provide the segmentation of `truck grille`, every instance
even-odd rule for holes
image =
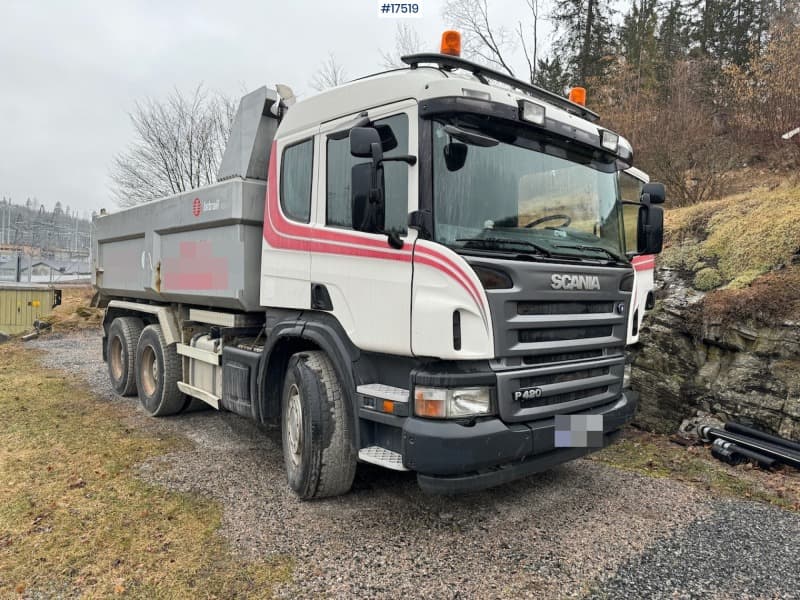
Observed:
[[[626,340],[627,312],[631,295],[620,290],[620,280],[630,273],[630,269],[589,266],[548,265],[543,263],[513,263],[508,261],[499,266],[511,273],[516,286],[511,290],[487,290],[495,331],[495,359],[493,363],[498,383],[498,406],[501,418],[507,422],[522,422],[543,419],[559,414],[578,413],[615,400],[621,392],[624,367],[624,347]],[[597,276],[600,290],[554,290],[551,285],[551,274],[562,272]]]
[[[522,408],[535,408],[561,404],[574,401],[579,400],[593,396],[605,395],[608,390],[608,386],[602,386],[600,387],[590,388],[551,396],[532,400],[522,401],[520,404]]]
[[[597,358],[604,356],[604,349],[596,349],[592,350],[579,352],[569,352],[548,354],[525,356],[522,357],[522,363],[526,365],[539,365],[543,364],[564,362]],[[618,352],[622,353],[621,347]]]
[[[613,303],[604,301],[569,301],[565,302],[543,301],[524,301],[517,303],[517,312],[521,315],[572,315],[613,313]]]
[[[563,373],[558,373],[521,378],[519,381],[520,387],[536,387],[558,383],[564,383],[582,379],[587,379],[609,374],[609,367],[600,367],[590,369],[581,369],[574,371]]]
[[[592,338],[608,337],[612,335],[612,326],[593,326],[591,327],[566,327],[555,329],[527,329],[519,331],[519,341],[522,343],[533,343],[574,340]]]

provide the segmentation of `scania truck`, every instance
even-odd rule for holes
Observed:
[[[145,412],[156,417],[176,414],[199,402],[262,422],[280,424],[288,485],[304,500],[347,493],[359,462],[415,473],[420,487],[432,493],[460,493],[501,484],[576,458],[609,444],[636,409],[636,397],[623,383],[636,256],[654,255],[662,248],[664,186],[649,182],[635,202],[622,200],[618,175],[631,167],[633,152],[626,139],[602,126],[577,93],[569,99],[460,58],[455,34],[447,33],[441,52],[405,56],[406,68],[366,77],[296,102],[287,86],[258,89],[241,99],[215,184],[95,219],[95,282],[99,304],[105,307],[103,353],[113,388],[122,395],[137,395]],[[625,230],[635,231],[635,249],[626,249]]]

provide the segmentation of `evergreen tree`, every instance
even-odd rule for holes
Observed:
[[[781,6],[773,0],[694,0],[691,4],[691,28],[692,37],[701,55],[712,60],[721,67],[727,65],[745,66],[759,52],[765,41],[771,19]]]
[[[637,72],[641,85],[647,85],[655,82],[658,59],[658,41],[656,35],[658,25],[657,0],[634,0],[630,10],[623,18],[623,22],[619,30],[619,46],[620,54],[630,68]]]
[[[658,30],[658,44],[659,62],[663,65],[670,65],[684,56],[689,51],[690,37],[687,12],[682,0],[671,0],[664,11]]]
[[[554,93],[561,94],[565,93],[570,84],[570,75],[566,72],[565,67],[558,54],[550,58],[538,59],[536,72],[533,83],[536,85]]]
[[[579,84],[584,83],[591,77],[602,76],[605,72],[612,54],[612,37],[611,10],[607,3],[596,0],[555,0],[552,16],[560,36],[556,43],[556,51],[566,57],[567,70],[573,79],[572,83]]]

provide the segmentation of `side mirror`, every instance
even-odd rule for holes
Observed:
[[[666,197],[666,191],[663,183],[648,183],[643,186],[641,194],[643,203],[645,202],[645,195],[649,196],[649,204],[664,204]]]
[[[445,162],[447,169],[452,172],[460,170],[465,164],[468,152],[468,148],[467,144],[456,142],[451,142],[447,144],[443,148]]]
[[[353,165],[351,172],[351,184],[352,188],[351,209],[352,225],[355,230],[370,233],[382,233],[385,228],[384,177],[382,168],[377,168],[370,162]]]
[[[663,209],[659,207],[645,204],[642,204],[639,208],[637,227],[637,246],[638,254],[657,254],[661,252],[663,244]]]
[[[350,151],[352,156],[362,158],[372,158],[376,165],[382,158],[382,146],[380,134],[374,127],[354,127],[350,132],[349,136],[350,142]]]

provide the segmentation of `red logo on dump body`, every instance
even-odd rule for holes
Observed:
[[[194,216],[197,217],[201,214],[202,206],[202,204],[199,198],[195,198],[193,202],[193,206],[192,211]]]

